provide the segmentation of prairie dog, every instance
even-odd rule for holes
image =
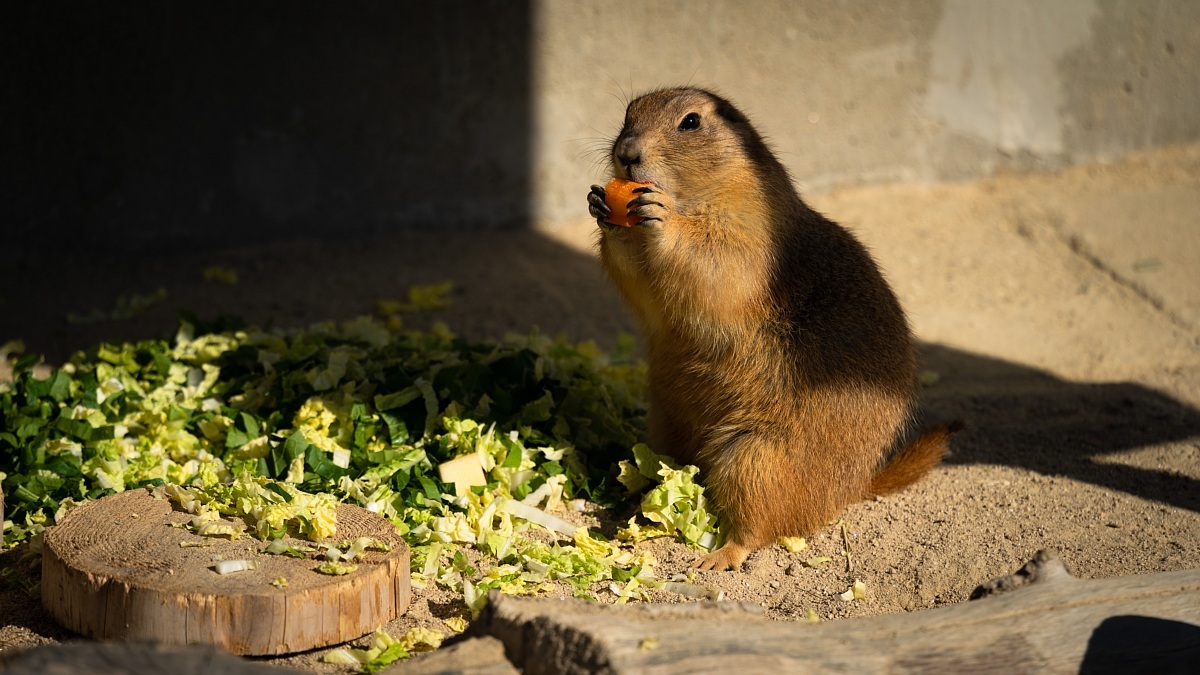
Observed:
[[[631,101],[611,154],[614,176],[649,184],[628,204],[629,212],[644,219],[632,228],[609,225],[604,187],[594,185],[588,196],[589,212],[598,220],[600,263],[640,322],[648,353],[649,440],[653,450],[697,466],[723,522],[724,545],[696,562],[701,569],[737,569],[751,553],[785,535],[811,535],[852,502],[906,488],[938,463],[957,424],[931,427],[897,452],[911,418],[917,392],[913,341],[902,309],[867,250],[846,230],[805,205],[786,172],[746,117],[728,101],[704,89],[680,88],[655,91]]]

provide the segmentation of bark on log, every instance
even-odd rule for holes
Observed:
[[[471,635],[492,635],[504,642],[509,659],[526,673],[625,673],[762,672],[766,673],[849,672],[927,673],[932,672],[1195,672],[1200,660],[1200,570],[1082,581],[1071,576],[1056,557],[1043,556],[1011,579],[992,583],[1016,589],[954,606],[903,614],[812,624],[781,623],[764,619],[756,607],[721,603],[613,607],[572,600],[513,598],[493,592],[484,615],[470,628]]]
[[[492,637],[484,636],[464,640],[445,645],[434,651],[416,656],[411,660],[401,662],[383,672],[392,675],[516,675],[520,673],[506,657],[503,643]]]
[[[209,646],[187,646],[135,643],[76,642],[34,648],[0,659],[0,670],[6,675],[144,675],[152,673],[168,673],[175,675],[299,675],[301,671],[247,661]]]
[[[381,626],[406,611],[411,597],[408,547],[387,519],[359,507],[344,504],[337,507],[337,541],[372,536],[392,547],[388,552],[368,551],[355,571],[340,577],[316,573],[320,561],[260,553],[265,544],[248,536],[236,540],[202,537],[170,524],[190,519],[191,515],[173,510],[171,502],[139,488],[79,506],[45,534],[41,585],[42,605],[66,629],[101,640],[162,642],[168,644],[211,644],[238,654],[260,655],[289,653],[350,641]],[[213,570],[214,560],[255,560],[258,568],[220,576]],[[280,588],[271,584],[280,576],[288,582]]]

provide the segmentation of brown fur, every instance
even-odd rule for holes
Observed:
[[[650,443],[654,450],[700,466],[702,477],[723,519],[726,544],[697,563],[704,569],[738,568],[749,553],[785,535],[812,534],[849,504],[872,495],[892,493],[912,483],[941,460],[951,427],[928,429],[887,464],[882,460],[904,434],[916,396],[913,344],[903,312],[868,252],[849,232],[809,208],[797,194],[786,171],[745,118],[728,101],[700,89],[668,89],[647,94],[629,104],[623,129],[612,147],[615,175],[655,185],[632,209],[650,219],[633,228],[602,227],[599,244],[601,263],[641,323],[649,355]],[[698,129],[679,129],[688,112],[701,116]]]

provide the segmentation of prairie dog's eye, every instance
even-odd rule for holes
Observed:
[[[680,123],[678,129],[681,131],[687,131],[696,130],[700,128],[701,117],[698,113],[693,112],[686,114]]]

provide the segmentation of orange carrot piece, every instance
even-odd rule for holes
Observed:
[[[611,211],[606,222],[623,227],[631,227],[643,219],[639,216],[628,214],[628,203],[637,196],[633,191],[638,188],[649,185],[619,178],[612,178],[605,187],[606,196],[605,200]]]

